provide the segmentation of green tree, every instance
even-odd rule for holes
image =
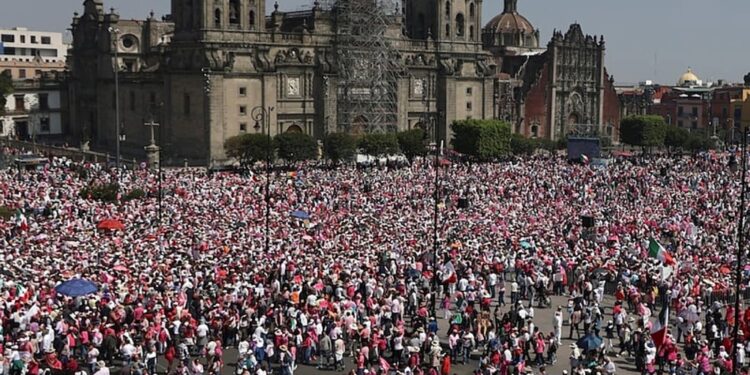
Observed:
[[[273,160],[274,156],[273,149],[273,145],[269,136],[261,134],[243,134],[238,136],[230,137],[225,141],[224,146],[227,156],[237,159],[242,166],[248,166],[258,161],[265,160],[267,155]]]
[[[631,116],[622,120],[620,127],[620,134],[622,142],[631,145],[645,147],[643,148],[659,147],[664,145],[667,127],[662,116],[648,115],[646,116]]]
[[[277,135],[274,139],[279,158],[293,162],[309,160],[314,160],[318,158],[318,143],[310,136],[303,133],[285,133]]]
[[[690,135],[686,130],[678,127],[670,125],[666,125],[666,131],[664,143],[666,147],[670,148],[670,151],[678,148],[687,149],[687,146]]]
[[[488,161],[507,156],[511,151],[511,134],[510,127],[507,123],[497,120],[484,120],[468,119],[470,120],[455,121],[451,126],[454,135],[452,141],[452,146],[457,151],[472,156],[481,161]]]
[[[0,73],[0,115],[3,115],[5,110],[6,100],[7,96],[13,92],[13,88],[12,81],[10,74],[11,73],[7,70]]]
[[[527,138],[521,134],[515,133],[511,135],[510,146],[511,150],[514,155],[531,155],[535,150],[537,145],[536,145],[534,140]]]
[[[332,161],[335,166],[341,161],[347,161],[353,158],[356,152],[357,144],[356,139],[351,135],[347,133],[329,133],[324,140],[324,153],[326,157]]]
[[[416,128],[410,130],[404,131],[397,134],[398,144],[403,154],[410,162],[417,156],[421,156],[425,155],[427,151],[425,133],[422,129]]]
[[[359,148],[366,154],[373,156],[393,155],[399,152],[399,144],[396,135],[392,133],[374,133],[370,134],[367,134],[362,137],[359,142]]]
[[[685,143],[685,148],[690,151],[695,153],[696,152],[705,151],[711,149],[713,145],[713,141],[708,137],[704,135],[700,134],[689,134],[687,139]]]

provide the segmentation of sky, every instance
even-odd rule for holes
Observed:
[[[613,75],[618,83],[634,83],[650,80],[663,84],[674,84],[682,73],[689,67],[704,81],[726,80],[732,82],[741,82],[744,75],[750,72],[750,49],[747,42],[746,18],[750,11],[750,1],[745,0],[519,0],[518,9],[540,31],[543,44],[547,43],[554,29],[566,30],[571,23],[578,22],[586,34],[604,35],[607,49],[606,64],[608,72]],[[83,0],[2,0],[3,5],[0,14],[0,28],[20,26],[35,30],[64,32],[69,26],[74,11],[81,13]],[[152,9],[158,16],[169,12],[170,0],[104,0],[106,10],[113,6],[122,17],[144,19]],[[503,0],[483,0],[483,24],[502,11]],[[313,0],[278,0],[280,10],[295,10],[310,6]],[[273,0],[267,0],[267,11],[273,10]]]

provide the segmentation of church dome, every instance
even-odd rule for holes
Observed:
[[[523,16],[516,12],[510,13],[504,13],[496,16],[488,22],[485,28],[500,33],[514,33],[516,32],[530,34],[534,33],[534,29],[531,23]]]
[[[690,67],[686,72],[681,75],[678,81],[678,86],[682,86],[692,84],[697,84],[700,82],[700,78],[696,75],[695,75]]]
[[[525,17],[518,13],[517,8],[517,0],[505,0],[505,4],[504,11],[490,20],[485,27],[486,30],[491,30],[498,33],[520,33],[533,34],[535,30],[532,24]]]

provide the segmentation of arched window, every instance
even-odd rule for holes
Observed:
[[[460,37],[464,35],[465,30],[464,29],[464,14],[460,13],[456,15],[455,23],[456,21],[456,35]]]
[[[217,28],[221,28],[222,24],[221,20],[222,18],[221,10],[220,9],[216,9],[214,13],[214,26]]]
[[[474,3],[470,3],[469,8],[469,16],[472,20],[474,18],[475,14],[475,7]]]
[[[445,27],[445,35],[446,37],[450,37],[451,36],[450,25],[451,24],[446,24]]]
[[[249,13],[249,25],[251,29],[254,29],[255,23],[255,13],[252,9]]]
[[[469,27],[469,39],[473,41],[474,39],[474,27],[473,25]]]
[[[450,19],[451,15],[451,5],[450,1],[446,1],[445,6],[445,17],[449,19]]]
[[[229,3],[229,21],[230,25],[239,25],[240,23],[239,6],[238,0],[230,0]]]

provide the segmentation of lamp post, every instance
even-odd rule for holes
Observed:
[[[274,108],[275,107],[269,107],[257,106],[252,109],[251,114],[252,119],[255,121],[254,129],[261,132],[263,135],[267,135],[265,155],[265,175],[266,179],[265,184],[265,204],[266,208],[265,215],[265,245],[264,250],[267,255],[269,253],[270,245],[270,229],[269,225],[270,217],[270,187],[271,153],[270,120],[270,115]]]
[[[120,116],[119,85],[119,73],[120,67],[118,53],[117,37],[120,32],[118,28],[109,27],[108,30],[113,43],[114,55],[114,66],[115,100],[115,122],[116,144],[116,166],[119,170],[120,164]]]
[[[742,261],[744,256],[745,228],[744,229],[745,213],[745,196],[747,192],[746,174],[747,172],[747,157],[748,129],[743,128],[742,133],[741,177],[741,191],[739,213],[739,219],[737,232],[738,240],[738,246],[736,256],[735,293],[733,338],[735,346],[739,341],[739,320],[740,296],[741,290],[743,265]],[[737,374],[739,365],[736,350],[731,353],[733,353],[733,375]]]
[[[204,123],[204,135],[206,142],[206,147],[205,151],[207,156],[206,163],[206,168],[207,176],[210,172],[211,168],[211,148],[210,133],[211,135],[210,126],[210,113],[209,115],[210,106],[209,102],[211,90],[211,68],[205,67],[201,69],[203,75],[204,83],[203,91],[204,95],[203,105]]]

